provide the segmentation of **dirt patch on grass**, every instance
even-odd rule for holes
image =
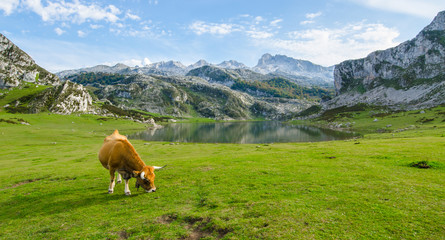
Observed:
[[[119,239],[127,239],[129,238],[131,234],[127,232],[124,230],[121,231],[117,233],[119,237]]]
[[[4,122],[10,124],[19,124],[30,125],[28,124],[30,123],[25,120],[21,118],[12,118],[10,119],[0,119],[0,122]]]
[[[181,217],[176,214],[167,214],[157,218],[157,222],[164,224],[170,224],[173,222],[177,222],[184,226],[189,232],[187,236],[182,237],[179,239],[190,240],[195,240],[210,237],[215,237],[219,239],[223,238],[226,234],[230,233],[233,230],[226,228],[222,228],[216,225],[212,222],[211,218],[206,218],[190,216]]]
[[[3,190],[15,188],[23,185],[26,184],[34,182],[41,180],[43,179],[40,178],[36,178],[38,179],[30,179],[20,182],[17,183],[11,186],[1,189],[0,190],[3,191]]]
[[[175,214],[167,214],[169,215],[164,215],[157,218],[157,222],[161,223],[162,224],[169,224],[176,220],[177,220],[177,215]]]
[[[430,122],[436,120],[433,118],[424,118],[426,117],[422,118],[416,121],[416,122],[425,123]]]
[[[428,161],[420,161],[416,162],[413,162],[408,165],[411,167],[421,168],[425,169],[430,168],[432,167],[430,166]]]
[[[444,164],[440,162],[433,161],[429,161],[423,160],[424,161],[419,161],[413,162],[408,165],[409,167],[413,167],[423,169],[443,169],[445,168],[445,164]]]

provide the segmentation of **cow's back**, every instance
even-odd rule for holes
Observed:
[[[119,167],[118,165],[121,165],[119,160],[122,156],[122,155],[126,155],[126,153],[125,142],[129,142],[125,136],[119,134],[117,130],[115,130],[115,132],[111,135],[106,137],[102,146],[99,152],[99,159],[101,163],[105,168],[109,169],[110,164],[111,165],[116,165],[115,167]]]

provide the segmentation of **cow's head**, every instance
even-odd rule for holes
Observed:
[[[148,166],[144,166],[142,170],[140,171],[133,171],[133,177],[137,178],[136,184],[136,188],[140,188],[138,187],[140,186],[145,189],[146,192],[155,192],[156,188],[154,183],[155,177],[154,170],[156,169],[160,169],[164,167]]]

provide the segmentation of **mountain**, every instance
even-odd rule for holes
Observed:
[[[351,105],[362,103],[388,106],[397,109],[412,109],[429,107],[445,103],[445,11],[441,11],[433,21],[418,34],[414,39],[404,42],[397,46],[386,50],[373,52],[366,57],[361,59],[345,61],[335,66],[334,75],[336,93],[337,97],[326,103],[327,108]]]
[[[50,73],[35,63],[33,59],[9,40],[4,35],[0,34],[0,88],[6,88],[17,87],[22,82],[27,82],[41,84],[46,84],[55,85],[60,84],[59,78],[53,74]]]
[[[74,112],[95,113],[97,109],[92,105],[92,97],[86,89],[81,85],[68,81],[61,83],[58,77],[37,65],[33,59],[8,39],[4,35],[0,34],[0,89],[7,88],[11,91],[1,93],[1,99],[6,95],[11,94],[9,102],[4,106],[0,106],[0,111],[5,110],[12,113],[20,112],[25,113],[35,113],[43,111],[48,111],[61,114],[70,114]],[[15,89],[23,89],[24,95],[20,94],[14,95]]]
[[[95,72],[125,74],[152,74],[166,76],[185,76],[189,71],[206,66],[216,67],[221,69],[237,71],[247,79],[248,75],[254,77],[259,77],[262,79],[268,79],[276,77],[284,77],[298,84],[309,86],[313,85],[318,86],[333,87],[333,67],[324,67],[312,63],[308,61],[294,59],[283,55],[279,55],[273,56],[269,54],[264,54],[256,67],[250,68],[243,64],[234,60],[224,61],[219,64],[211,64],[204,60],[200,60],[193,64],[186,66],[179,62],[173,61],[153,63],[142,67],[129,67],[122,64],[118,64],[112,67],[103,65],[99,65],[91,68],[84,68],[73,70],[69,70],[58,72],[57,75],[62,79],[68,76],[84,72]],[[267,78],[262,75],[269,75]]]
[[[216,67],[216,66],[207,65],[202,67],[193,69],[188,72],[185,76],[194,76],[202,78],[206,80],[211,83],[217,83],[225,85],[231,87],[234,83],[236,79],[241,79],[247,81],[252,81],[256,80],[260,81],[272,79],[274,77],[270,76],[261,74],[248,69],[232,69]]]
[[[188,71],[198,68],[205,66],[209,66],[213,64],[211,64],[206,61],[202,59],[198,61],[197,62],[186,67],[187,71]]]
[[[228,61],[224,61],[219,64],[215,65],[218,67],[226,69],[249,69],[249,67],[248,67],[242,63],[238,62],[234,60],[230,60]]]
[[[277,55],[273,56],[270,54],[265,54],[259,59],[258,63],[252,70],[259,73],[276,75],[286,77],[294,80],[298,82],[306,82],[314,85],[327,84],[332,83],[333,79],[333,67],[324,67],[305,60],[300,60],[285,56],[286,55]]]
[[[276,91],[278,87],[263,88],[253,85],[248,89],[255,89],[252,94],[247,90],[237,90],[225,85],[224,79],[220,82],[195,76],[169,76],[138,74],[128,75],[89,73],[83,73],[69,77],[69,81],[81,82],[91,88],[100,101],[114,105],[122,109],[137,109],[149,112],[180,117],[204,117],[223,120],[263,118],[268,119],[281,119],[307,108],[316,102],[316,95],[313,100],[291,98]],[[225,71],[219,68],[204,65],[201,69]],[[226,76],[228,82],[233,78],[218,71],[216,75]]]

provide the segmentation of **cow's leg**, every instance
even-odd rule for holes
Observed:
[[[120,183],[122,183],[121,175],[122,174],[118,173],[117,180],[118,185]]]
[[[109,194],[113,193],[115,185],[115,169],[110,168],[110,183],[108,193],[111,193]]]
[[[131,193],[129,187],[129,180],[131,179],[125,179],[125,193],[127,196],[132,194]]]

